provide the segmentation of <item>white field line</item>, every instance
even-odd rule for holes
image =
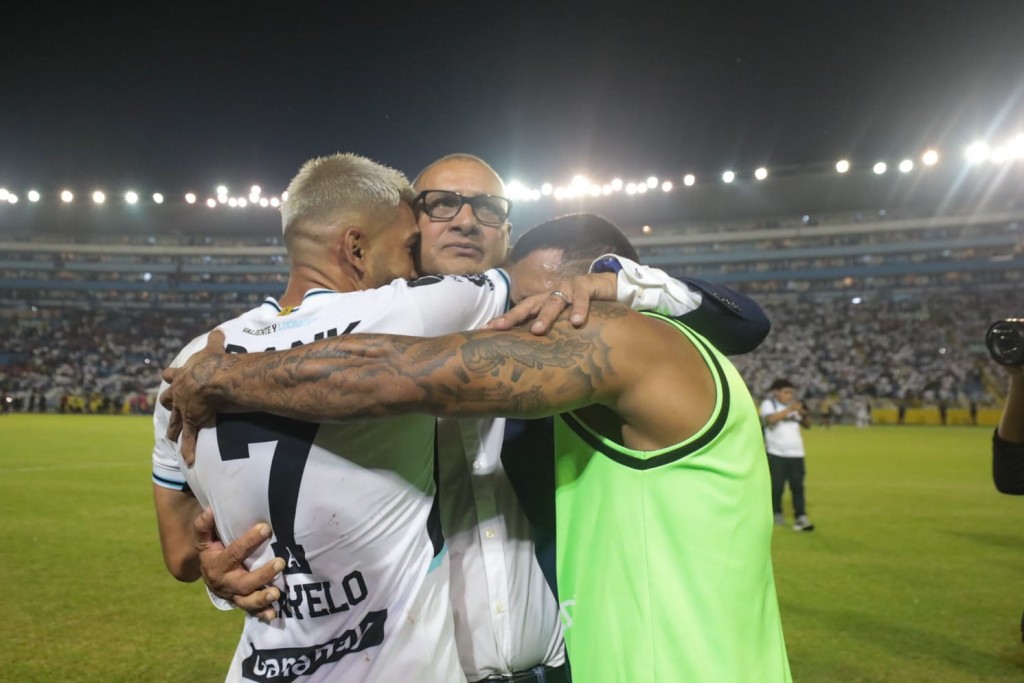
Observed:
[[[11,473],[22,473],[48,471],[88,469],[114,467],[131,467],[138,466],[138,462],[126,462],[124,463],[88,463],[61,465],[38,466],[26,467],[0,467],[0,474]]]

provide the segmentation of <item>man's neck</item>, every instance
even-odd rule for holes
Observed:
[[[277,302],[284,307],[300,305],[307,292],[313,289],[326,289],[338,292],[350,292],[365,289],[361,282],[351,273],[338,271],[332,276],[320,269],[308,266],[297,266],[292,269],[285,292]]]

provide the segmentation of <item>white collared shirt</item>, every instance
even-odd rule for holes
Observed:
[[[539,665],[560,666],[565,660],[558,604],[536,559],[530,526],[500,461],[505,419],[440,419],[438,433],[441,520],[451,559],[451,589],[457,649],[462,666],[470,682],[495,674],[506,674]]]

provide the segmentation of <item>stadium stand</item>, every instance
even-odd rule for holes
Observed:
[[[830,396],[843,417],[851,419],[859,402],[869,401],[878,419],[896,421],[899,408],[936,414],[940,404],[959,420],[1001,400],[1002,387],[981,344],[987,324],[999,318],[1024,314],[1024,170],[1012,170],[929,169],[916,177],[829,173],[819,168],[793,169],[762,183],[707,184],[646,197],[614,197],[517,205],[517,224],[525,227],[557,213],[585,210],[601,212],[627,229],[644,261],[677,275],[688,274],[723,283],[758,297],[773,319],[773,332],[760,350],[736,362],[756,396],[777,376],[789,376],[812,405]],[[283,290],[287,270],[276,211],[221,211],[174,203],[147,210],[85,207],[0,206],[0,326],[8,343],[0,353],[0,409],[129,412],[151,407],[159,370],[189,338]]]

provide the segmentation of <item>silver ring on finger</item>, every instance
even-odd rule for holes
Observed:
[[[559,290],[555,290],[551,292],[550,296],[557,297],[563,300],[565,306],[570,306],[572,302],[570,300],[568,296],[563,292]]]

